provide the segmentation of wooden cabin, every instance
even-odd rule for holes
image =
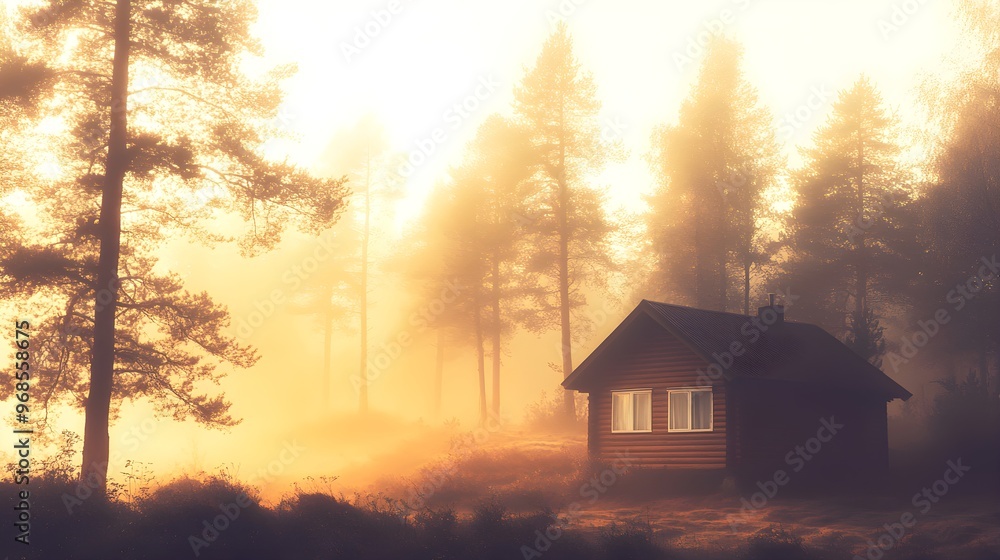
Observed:
[[[633,466],[661,469],[715,469],[727,471],[741,480],[769,480],[779,469],[792,478],[851,480],[885,473],[888,463],[887,403],[897,398],[907,400],[912,394],[817,325],[784,320],[784,306],[774,305],[773,296],[769,306],[761,307],[756,316],[718,312],[643,300],[623,321],[563,382],[565,388],[588,394],[589,411],[588,446],[593,458],[610,461],[626,453]]]

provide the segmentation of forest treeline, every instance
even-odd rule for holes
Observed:
[[[915,138],[883,100],[876,82],[865,74],[835,96],[829,113],[793,166],[784,158],[775,119],[743,72],[742,45],[726,36],[714,38],[675,121],[659,126],[650,141],[649,159],[655,177],[643,216],[612,214],[606,201],[616,185],[601,184],[596,178],[606,165],[622,158],[622,147],[602,135],[598,86],[576,57],[568,29],[559,26],[517,87],[510,112],[488,116],[457,166],[438,183],[406,247],[402,272],[432,299],[445,281],[465,286],[458,301],[437,314],[432,325],[440,348],[470,348],[475,352],[481,414],[499,410],[502,356],[517,332],[559,332],[563,361],[549,365],[565,377],[582,358],[572,352],[589,329],[588,305],[609,297],[632,301],[647,298],[715,310],[751,314],[769,291],[796,294],[792,319],[821,325],[866,359],[904,382],[906,367],[920,352],[919,362],[964,386],[982,384],[985,402],[998,396],[997,367],[1000,309],[998,253],[1000,249],[1000,69],[1000,10],[983,3],[965,3],[963,17],[983,50],[982,64],[955,83],[936,83],[921,94],[938,130],[934,139]],[[908,156],[918,144],[928,152],[921,162]],[[572,395],[565,393],[565,414],[574,416]]]
[[[0,168],[4,192],[24,197],[31,213],[0,210],[0,294],[10,302],[30,303],[43,320],[32,337],[32,383],[41,407],[61,405],[85,409],[84,472],[106,480],[109,424],[125,399],[150,399],[161,413],[218,427],[234,425],[225,396],[210,389],[228,370],[253,366],[258,353],[231,335],[229,312],[206,293],[189,293],[181,277],[158,266],[157,249],[165,240],[181,236],[210,246],[234,241],[246,255],[274,248],[290,223],[313,235],[333,229],[338,252],[294,305],[320,318],[324,343],[324,380],[346,373],[332,370],[331,339],[356,335],[361,361],[350,369],[361,412],[368,409],[370,276],[374,267],[429,308],[425,341],[437,347],[433,381],[439,409],[444,361],[450,352],[473,349],[481,419],[501,411],[504,356],[517,332],[558,333],[560,353],[554,383],[581,361],[577,346],[591,327],[593,301],[656,299],[714,310],[751,313],[765,292],[789,289],[797,295],[793,319],[821,324],[868,360],[895,375],[914,357],[953,377],[941,383],[953,393],[983,394],[981,409],[996,416],[1000,293],[997,289],[1000,239],[1000,9],[988,2],[965,0],[961,14],[983,55],[978,66],[951,83],[939,83],[922,94],[935,131],[917,165],[907,157],[916,143],[881,97],[877,80],[863,75],[836,95],[828,115],[793,166],[784,157],[774,117],[743,72],[743,48],[734,38],[714,37],[675,119],[658,127],[647,148],[654,178],[644,216],[611,212],[601,172],[625,157],[624,146],[602,131],[599,85],[576,55],[567,26],[557,26],[515,88],[512,107],[484,119],[460,163],[437,181],[421,217],[387,250],[374,254],[373,235],[386,230],[401,191],[400,158],[390,152],[376,122],[365,121],[343,136],[357,149],[328,161],[330,180],[264,156],[261,146],[284,133],[275,123],[282,98],[281,84],[295,69],[281,66],[251,79],[242,72],[244,59],[260,56],[262,48],[249,32],[257,14],[252,1],[159,3],[145,0],[88,3],[51,0],[4,22],[0,51]],[[561,404],[565,418],[577,417],[573,395],[567,391]],[[242,229],[222,233],[212,226],[221,219]]]

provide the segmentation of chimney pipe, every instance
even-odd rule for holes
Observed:
[[[776,294],[772,293],[768,293],[768,305],[760,307],[758,310],[758,317],[767,324],[781,325],[784,321],[784,304],[775,304],[775,298]]]

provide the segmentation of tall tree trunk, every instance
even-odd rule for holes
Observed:
[[[491,327],[492,343],[492,410],[495,415],[499,415],[500,409],[500,380],[501,358],[501,324],[499,276],[500,272],[499,259],[495,252],[492,267],[493,280],[492,285],[492,323]]]
[[[438,326],[437,333],[437,342],[436,363],[434,383],[434,392],[433,411],[435,419],[440,418],[441,412],[444,362],[445,358],[444,337],[444,332],[442,328]]]
[[[560,137],[560,156],[557,185],[558,193],[557,211],[559,251],[558,260],[558,282],[559,286],[562,364],[564,379],[572,373],[571,330],[571,323],[568,262],[569,258],[569,238],[568,223],[569,189],[567,183],[565,161],[565,139]],[[564,410],[567,420],[576,420],[574,391],[566,389],[564,393]],[[561,114],[559,123],[563,123]]]
[[[694,227],[695,269],[695,306],[704,309],[712,308],[708,294],[709,288],[709,279],[708,260],[709,250],[706,242],[707,236],[705,230],[707,220],[704,219],[704,212],[702,208],[707,204],[696,201],[695,214],[696,218]]]
[[[361,380],[359,388],[359,411],[363,414],[367,413],[368,407],[367,357],[368,353],[368,304],[367,300],[368,286],[368,253],[370,234],[370,205],[371,195],[370,184],[371,160],[369,147],[367,162],[365,197],[365,209],[362,244],[361,265],[360,312],[360,354]]]
[[[727,231],[729,215],[727,215],[727,202],[721,195],[715,204],[716,211],[715,222],[717,226],[714,230],[713,247],[717,261],[716,282],[718,305],[717,310],[727,312],[728,302],[728,279],[727,260],[729,255],[727,244]],[[719,165],[719,169],[724,175],[727,168],[724,156]]]
[[[129,0],[117,0],[114,26],[115,42],[111,89],[111,108],[109,142],[99,224],[101,242],[95,290],[94,336],[91,363],[90,387],[85,407],[85,425],[81,477],[96,484],[95,493],[103,498],[106,494],[107,475],[110,447],[108,428],[111,398],[114,378],[115,348],[115,322],[119,284],[118,273],[121,237],[121,208],[124,176],[129,163],[127,154],[128,130],[127,110],[130,51],[130,23],[131,5]]]
[[[863,340],[869,340],[866,316],[868,276],[867,272],[866,235],[863,229],[858,234],[858,239],[856,247],[856,299],[855,303],[856,327],[860,325],[864,327],[865,331]],[[857,198],[858,208],[857,223],[864,225],[868,223],[865,219],[866,210],[865,205],[864,160],[864,148],[862,136],[859,132],[857,152]],[[855,332],[855,341],[860,340],[859,333]]]
[[[484,333],[481,314],[482,310],[481,299],[478,295],[478,288],[477,290],[474,308],[475,317],[474,324],[476,342],[477,362],[477,366],[479,385],[480,419],[480,425],[484,425],[488,416],[485,371],[485,366]]]
[[[323,379],[321,384],[322,390],[322,413],[329,412],[330,406],[331,376],[331,367],[332,339],[333,325],[331,303],[333,288],[332,284],[325,286],[323,293],[324,301],[323,330],[323,362],[322,373]]]

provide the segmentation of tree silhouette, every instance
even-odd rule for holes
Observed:
[[[919,283],[913,298],[919,303],[912,308],[911,324],[928,321],[944,304],[955,316],[941,331],[938,351],[948,356],[959,371],[973,364],[995,400],[1000,393],[1000,372],[997,365],[1000,348],[1000,294],[996,288],[1000,282],[989,265],[1000,253],[1000,164],[996,155],[1000,152],[1000,54],[1000,8],[992,4],[970,0],[962,3],[960,12],[967,25],[969,36],[980,48],[982,56],[979,64],[953,84],[945,84],[941,91],[929,93],[924,101],[933,109],[936,123],[941,127],[940,141],[928,167],[934,183],[917,202],[919,209],[920,238],[927,246],[926,258],[920,259]],[[888,357],[895,367],[909,360],[895,353]]]
[[[316,320],[320,329],[323,349],[320,385],[320,404],[322,412],[329,412],[334,378],[332,369],[334,332],[353,333],[357,328],[360,287],[359,228],[349,220],[341,219],[334,227],[322,234],[327,238],[326,245],[331,248],[332,254],[320,263],[317,272],[309,276],[290,301],[288,307],[291,313],[310,315]],[[346,374],[343,379],[349,379]]]
[[[223,395],[203,395],[203,383],[218,383],[220,362],[247,368],[257,356],[224,334],[229,314],[204,294],[188,294],[177,275],[159,273],[150,251],[167,236],[181,234],[208,244],[228,237],[213,230],[205,215],[234,211],[249,224],[239,241],[244,254],[275,246],[289,221],[310,232],[331,225],[342,207],[345,190],[339,181],[317,180],[289,163],[268,160],[258,147],[277,132],[271,124],[281,100],[280,82],[294,70],[283,66],[254,81],[239,70],[246,56],[261,55],[261,48],[248,31],[256,16],[252,2],[166,2],[139,0],[92,3],[51,0],[41,7],[24,9],[19,24],[30,67],[45,64],[52,77],[40,103],[44,116],[58,119],[73,132],[44,146],[63,163],[60,179],[25,186],[40,215],[32,237],[40,242],[19,244],[4,256],[5,289],[32,292],[50,303],[53,317],[40,332],[39,381],[47,402],[62,397],[84,407],[85,421],[82,477],[96,481],[101,495],[106,487],[109,450],[108,425],[122,399],[150,397],[160,412],[222,426],[235,424]]]
[[[878,366],[885,351],[885,343],[876,313],[876,303],[891,304],[895,285],[904,270],[913,246],[912,221],[904,218],[909,209],[911,187],[907,174],[898,161],[900,149],[894,136],[894,121],[883,108],[880,96],[868,78],[862,77],[849,89],[840,93],[833,107],[832,115],[815,136],[815,146],[805,152],[806,164],[793,175],[798,196],[789,233],[794,254],[787,266],[791,283],[810,287],[810,298],[797,311],[844,335],[846,342],[860,355]]]
[[[681,109],[677,124],[659,129],[654,135],[654,168],[659,179],[658,191],[650,198],[651,211],[648,220],[655,263],[654,276],[661,292],[674,299],[704,308],[725,310],[729,307],[730,269],[733,265],[740,270],[743,311],[749,314],[752,272],[756,267],[771,260],[770,237],[763,226],[770,213],[764,194],[772,187],[781,164],[769,113],[760,103],[755,90],[743,77],[741,68],[742,48],[734,41],[720,37],[713,40],[693,90]]]
[[[350,378],[358,395],[360,413],[366,413],[368,409],[368,344],[370,310],[369,297],[373,263],[371,256],[374,241],[380,240],[381,230],[372,223],[373,211],[377,212],[384,224],[391,215],[392,205],[402,193],[400,184],[389,170],[398,168],[399,155],[388,151],[388,141],[382,124],[371,114],[362,117],[353,127],[338,132],[331,141],[324,158],[324,166],[334,174],[345,173],[355,186],[352,207],[356,209],[354,219],[341,221],[340,227],[355,230],[350,233],[343,231],[341,237],[354,242],[354,249],[349,253],[357,259],[357,267],[351,266],[349,270],[357,270],[347,282],[342,277],[345,269],[333,270],[327,281],[339,284],[343,288],[338,295],[343,299],[354,300],[359,320],[359,371]],[[333,299],[329,299],[327,304],[320,304],[320,313],[336,312]],[[333,331],[327,331],[327,340],[324,344],[325,356],[329,356],[329,337]]]
[[[554,287],[549,295],[537,300],[543,312],[536,320],[536,329],[558,324],[561,336],[562,373],[565,378],[572,372],[573,312],[585,305],[586,299],[581,290],[585,283],[602,286],[611,267],[610,233],[614,230],[603,210],[603,194],[588,184],[607,162],[621,157],[620,148],[603,140],[597,118],[600,107],[592,77],[582,70],[573,53],[573,44],[565,24],[561,22],[544,45],[541,53],[515,92],[515,116],[527,131],[538,162],[533,176],[537,195],[528,213],[519,219],[535,236],[531,270],[544,274]],[[568,419],[575,419],[575,404],[572,390],[564,393],[565,414]]]
[[[436,187],[417,237],[420,249],[410,252],[409,268],[426,288],[428,299],[437,297],[443,284],[458,282],[462,288],[457,304],[449,306],[434,318],[433,325],[439,334],[438,348],[441,352],[446,339],[461,343],[472,343],[476,351],[481,421],[485,421],[490,410],[499,414],[501,399],[501,367],[504,338],[518,324],[530,318],[529,297],[538,294],[537,278],[527,270],[526,255],[529,234],[513,216],[523,215],[530,199],[533,149],[524,130],[499,115],[491,115],[481,126],[466,152],[462,164],[451,172],[451,181]],[[487,399],[486,354],[492,358],[492,400]],[[444,356],[438,355],[438,372]]]
[[[456,186],[474,194],[479,207],[476,212],[476,237],[479,253],[485,262],[485,292],[490,311],[482,323],[491,340],[492,376],[492,393],[491,410],[497,415],[500,411],[500,385],[503,334],[530,315],[525,306],[527,296],[538,293],[536,281],[525,268],[526,231],[511,217],[525,212],[531,186],[527,180],[531,174],[533,150],[524,131],[510,122],[493,115],[481,127],[465,165],[455,173]]]
[[[435,416],[440,417],[444,369],[448,348],[472,345],[474,338],[472,317],[475,304],[467,285],[476,278],[471,251],[463,237],[464,231],[457,220],[461,215],[455,199],[454,182],[442,180],[434,185],[423,214],[406,236],[409,242],[401,246],[393,260],[394,271],[407,281],[411,292],[417,294],[417,308],[411,316],[418,336],[433,335],[436,351],[432,395],[432,409]],[[485,373],[481,379],[481,413],[485,408]],[[446,303],[441,296],[447,293],[455,299]]]
[[[423,275],[429,300],[436,298],[444,285],[450,284],[460,286],[458,297],[433,318],[432,324],[439,334],[439,348],[443,348],[445,337],[449,334],[456,335],[456,341],[471,344],[475,350],[480,421],[486,420],[488,407],[485,360],[487,328],[485,316],[488,304],[488,270],[487,261],[481,252],[482,242],[479,228],[482,209],[477,190],[457,181],[439,184],[432,198],[424,222],[430,227],[423,234],[428,242],[416,255],[433,255],[423,264],[429,264],[432,270]]]

